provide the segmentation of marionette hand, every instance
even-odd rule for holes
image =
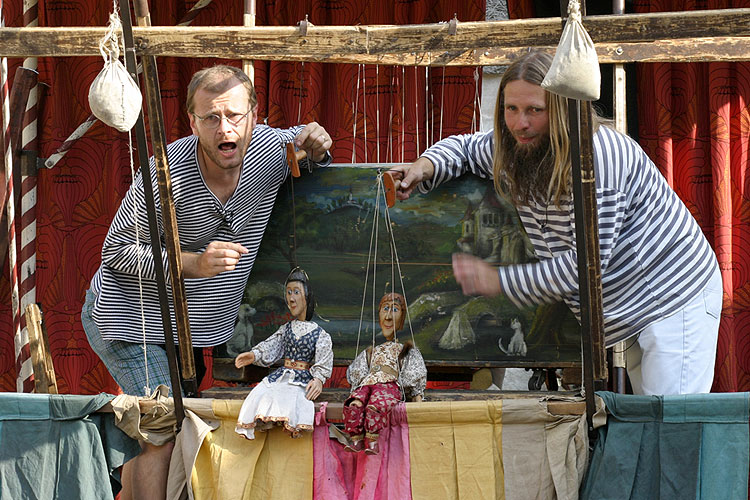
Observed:
[[[322,391],[322,383],[318,378],[314,378],[306,385],[306,398],[311,401],[316,399],[320,395]]]
[[[421,395],[417,395],[412,398],[413,403],[414,402],[422,402],[423,400],[423,396]]]
[[[502,293],[499,276],[496,268],[491,266],[481,259],[469,254],[453,254],[452,261],[454,275],[457,282],[461,287],[464,295],[473,295],[494,296]]]
[[[243,246],[237,243],[218,241],[212,241],[202,253],[186,252],[182,252],[182,261],[185,277],[190,278],[206,278],[215,276],[225,271],[229,271],[234,270],[242,255],[247,254],[248,250]]]
[[[238,355],[235,359],[235,363],[236,368],[241,368],[245,366],[253,364],[255,360],[255,356],[253,352],[249,351]]]
[[[305,126],[301,132],[296,137],[294,141],[295,145],[298,149],[306,151],[309,158],[316,162],[321,162],[326,159],[326,154],[332,145],[332,141],[330,136],[322,126],[315,122],[311,122]]]
[[[429,159],[422,157],[411,164],[397,166],[389,170],[396,182],[396,197],[400,200],[407,200],[416,186],[423,181],[432,179],[434,175],[434,165]]]

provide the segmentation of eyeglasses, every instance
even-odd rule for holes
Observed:
[[[193,113],[193,116],[201,122],[206,127],[210,129],[216,129],[225,118],[230,125],[235,127],[240,126],[245,119],[252,110],[252,109],[243,114],[237,113],[233,113],[228,116],[221,115],[213,113],[204,116],[200,116]]]

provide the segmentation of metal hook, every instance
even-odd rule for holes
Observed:
[[[457,17],[457,13],[454,13],[454,17],[449,22],[449,35],[456,35],[457,29],[458,20]]]
[[[307,34],[307,29],[310,24],[308,19],[308,15],[306,13],[305,18],[305,19],[298,22],[298,26],[300,31],[300,36],[306,36]]]

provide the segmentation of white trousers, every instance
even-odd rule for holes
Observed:
[[[626,360],[628,373],[634,393],[648,395],[658,394],[665,395],[706,393],[710,392],[712,386],[723,292],[721,275],[717,266],[707,286],[681,310],[657,322],[652,324],[635,337],[626,341]]]

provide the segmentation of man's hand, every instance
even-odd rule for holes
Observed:
[[[414,188],[420,183],[426,180],[432,179],[434,175],[434,166],[428,158],[420,157],[413,164],[397,166],[389,170],[396,182],[396,197],[400,200],[405,200],[409,198]]]
[[[255,356],[253,352],[249,351],[238,355],[235,359],[235,365],[237,368],[241,368],[245,366],[253,364],[255,360]]]
[[[326,158],[326,154],[332,145],[332,141],[330,136],[322,126],[315,122],[311,122],[304,127],[294,140],[296,147],[307,152],[307,157],[313,161],[320,162]]]
[[[237,243],[217,241],[212,241],[202,253],[182,252],[182,261],[185,277],[190,278],[206,278],[216,276],[222,272],[234,270],[242,255],[247,254],[248,250],[243,246]]]
[[[481,259],[469,254],[453,254],[452,262],[454,275],[457,282],[461,287],[464,294],[469,295],[473,295],[494,296],[502,293],[499,276],[496,268],[491,266]]]
[[[322,383],[318,378],[314,378],[306,385],[306,398],[311,401],[316,399],[320,395],[322,391]]]

